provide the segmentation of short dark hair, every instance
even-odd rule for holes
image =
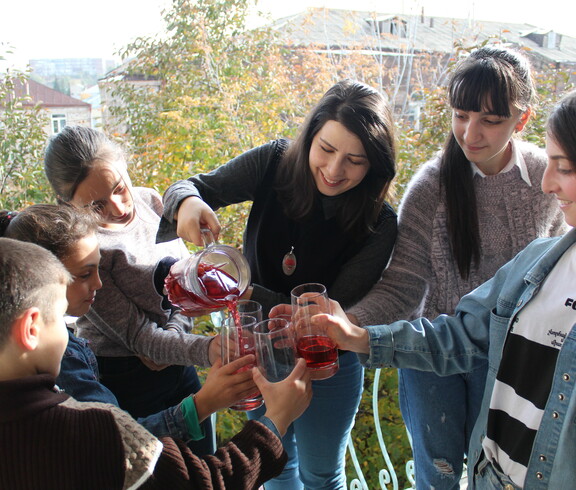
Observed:
[[[60,260],[47,250],[37,245],[7,238],[0,238],[0,348],[4,346],[10,335],[12,324],[20,315],[28,309],[35,306],[39,308],[43,319],[47,321],[53,319],[55,301],[57,296],[58,286],[66,286],[71,280],[70,275]]]
[[[44,167],[46,175],[51,185],[60,201],[68,202],[72,199],[79,185],[88,175],[90,171],[97,162],[106,161],[111,161],[124,156],[122,148],[106,136],[103,132],[83,126],[66,126],[61,132],[51,138],[46,150],[44,160]]]
[[[576,90],[573,90],[564,96],[556,105],[553,109],[547,121],[547,129],[549,136],[555,140],[565,153],[573,168],[576,169]]]
[[[0,236],[6,237],[37,244],[50,251],[61,260],[67,258],[73,246],[81,239],[95,233],[98,228],[98,219],[95,212],[65,204],[60,205],[48,204],[38,204],[30,206],[19,212],[0,212],[0,223],[5,215],[12,216],[4,232],[0,224]]]

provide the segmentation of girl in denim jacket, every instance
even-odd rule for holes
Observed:
[[[572,229],[562,237],[535,240],[496,273],[494,277],[461,299],[453,316],[441,315],[434,320],[420,319],[359,328],[350,321],[334,301],[338,316],[318,315],[314,320],[324,324],[339,347],[357,352],[365,367],[395,366],[446,375],[471,372],[478,362],[488,361],[489,369],[479,416],[473,430],[468,455],[468,471],[469,489],[558,489],[576,481],[576,294],[576,230]],[[547,144],[548,163],[542,180],[542,191],[555,197],[568,226],[576,227],[576,92],[571,92],[554,109],[548,121]]]

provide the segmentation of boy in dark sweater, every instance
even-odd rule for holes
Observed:
[[[184,443],[168,438],[157,439],[121,410],[109,404],[78,402],[57,389],[54,384],[68,337],[63,317],[67,307],[66,287],[71,277],[59,260],[46,250],[34,244],[0,238],[0,441],[0,459],[0,488],[31,489],[199,488],[225,488],[246,489],[257,488],[264,482],[280,473],[287,459],[279,438],[286,430],[287,426],[305,410],[311,398],[310,382],[304,363],[301,359],[292,374],[281,383],[269,384],[255,368],[254,379],[267,404],[266,416],[258,421],[249,421],[241,432],[214,455],[200,458],[193,455]]]

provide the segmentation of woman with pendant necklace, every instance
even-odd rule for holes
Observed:
[[[308,116],[297,138],[292,142],[280,139],[250,150],[210,173],[198,175],[171,185],[164,197],[165,209],[158,236],[159,240],[173,239],[176,235],[202,246],[200,227],[209,227],[217,237],[221,227],[214,211],[227,205],[247,201],[253,202],[244,236],[244,253],[250,265],[253,284],[244,297],[262,303],[265,314],[276,304],[290,302],[290,289],[302,283],[317,282],[325,285],[331,298],[349,307],[362,298],[379,278],[391,255],[397,232],[396,214],[385,200],[395,173],[394,123],[388,103],[379,92],[360,82],[344,80],[331,87]],[[340,352],[340,370],[332,378],[313,382],[313,397],[310,407],[290,428],[282,441],[290,458],[282,475],[266,484],[266,489],[333,489],[346,487],[344,459],[347,441],[361,397],[363,381],[363,371],[354,353]],[[248,413],[251,418],[258,418],[258,411]]]

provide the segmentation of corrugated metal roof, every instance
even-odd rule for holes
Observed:
[[[308,46],[312,45],[328,47],[335,49],[358,48],[386,51],[429,52],[452,53],[454,49],[454,42],[461,40],[470,45],[475,45],[491,37],[497,36],[518,47],[526,48],[550,62],[576,63],[576,38],[556,33],[551,35],[560,43],[555,49],[541,46],[533,39],[539,36],[546,38],[550,32],[529,24],[459,19],[441,17],[419,16],[406,16],[398,14],[318,8],[309,8],[307,11],[277,20],[271,24],[272,28],[280,33],[281,38],[287,45],[298,46]]]

